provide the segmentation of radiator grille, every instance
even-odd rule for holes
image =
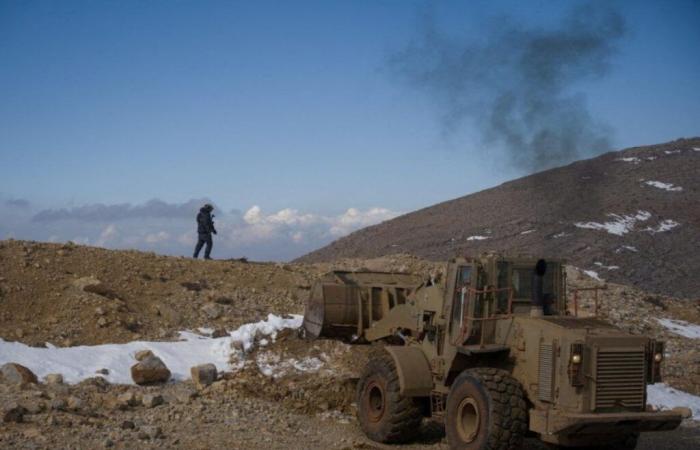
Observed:
[[[630,350],[599,350],[597,356],[595,404],[597,410],[619,408],[638,410],[643,410],[645,406],[645,367],[646,361],[644,349],[632,349]]]
[[[553,344],[544,342],[540,344],[539,359],[539,368],[538,381],[539,385],[538,394],[539,399],[543,401],[551,402],[553,397],[553,361],[554,355],[553,348]]]

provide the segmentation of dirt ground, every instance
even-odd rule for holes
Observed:
[[[290,329],[279,334],[274,344],[248,352],[244,369],[222,374],[217,382],[198,391],[190,381],[148,387],[111,385],[98,376],[76,385],[31,384],[21,387],[0,382],[0,407],[20,406],[26,411],[21,422],[0,423],[0,448],[54,449],[147,448],[220,449],[370,449],[374,448],[443,449],[448,447],[439,426],[425,422],[419,441],[411,445],[385,447],[366,440],[355,421],[354,389],[357,378],[373,346],[357,346],[329,340],[306,342]],[[138,340],[173,340],[178,330],[203,328],[233,330],[242,324],[257,321],[269,314],[302,313],[312,281],[332,268],[384,270],[436,274],[445,268],[404,254],[368,260],[346,260],[335,263],[303,264],[252,263],[241,261],[195,261],[132,251],[114,251],[77,246],[7,241],[0,242],[0,338],[41,347],[47,342],[58,346],[87,345]],[[646,334],[666,340],[670,354],[665,367],[666,380],[676,387],[700,394],[700,353],[696,340],[683,338],[667,331],[654,318],[667,317],[700,323],[697,305],[680,299],[649,294],[632,287],[608,284],[601,294],[601,316],[636,334]],[[641,450],[700,448],[700,427],[690,420],[674,432],[643,436]],[[262,373],[261,361],[305,360],[311,357],[324,362],[318,371],[277,368],[273,375]],[[587,287],[599,283],[570,268],[568,277],[573,286]],[[592,301],[582,298],[581,311],[591,313]],[[544,449],[536,441],[527,441],[526,449]]]

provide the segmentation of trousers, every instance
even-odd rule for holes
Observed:
[[[198,233],[198,240],[194,252],[193,256],[195,259],[198,258],[199,253],[204,245],[207,244],[204,252],[204,258],[209,259],[213,245],[212,234],[210,233]]]

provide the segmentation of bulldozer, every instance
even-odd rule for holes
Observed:
[[[437,279],[402,273],[359,271],[335,271],[327,274],[312,286],[302,328],[306,338],[337,338],[360,344],[378,343],[357,384],[358,421],[365,434],[374,441],[385,443],[408,442],[417,436],[424,416],[444,425],[446,438],[452,450],[520,449],[526,436],[538,438],[551,448],[588,448],[635,449],[640,432],[674,430],[691,412],[685,408],[662,412],[647,405],[647,385],[659,382],[664,355],[663,342],[625,332],[591,314],[586,317],[578,316],[579,306],[567,305],[565,261],[486,254],[472,258],[454,258],[448,262],[443,276]]]

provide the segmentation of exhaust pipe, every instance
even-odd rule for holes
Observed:
[[[532,286],[532,304],[530,312],[530,317],[541,317],[549,313],[547,304],[546,304],[544,292],[544,276],[547,270],[547,263],[543,258],[537,261],[534,269],[531,286]]]

